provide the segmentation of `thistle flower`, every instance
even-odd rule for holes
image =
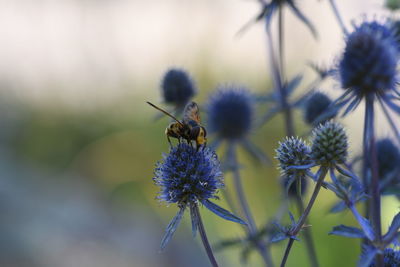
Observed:
[[[386,248],[384,251],[384,261],[385,267],[394,266],[400,266],[400,252],[399,250],[395,250],[392,248]]]
[[[329,107],[332,102],[330,98],[323,93],[317,92],[310,96],[305,104],[304,111],[304,116],[305,120],[308,124],[313,125],[329,120],[336,116],[337,112],[336,109],[329,113]]]
[[[210,198],[218,199],[217,194],[218,190],[224,186],[223,180],[223,176],[217,156],[214,151],[207,147],[199,150],[185,143],[182,143],[177,146],[172,148],[168,155],[164,155],[163,161],[156,164],[154,183],[162,188],[158,196],[159,200],[169,203],[176,203],[180,209],[177,214],[168,226],[160,248],[164,248],[174,233],[182,218],[185,209],[189,206],[191,210],[195,206],[201,203],[207,208],[224,219],[240,223],[245,224],[241,219],[232,214],[228,211],[211,202]],[[198,218],[191,211],[193,234],[196,233],[198,226]]]
[[[333,166],[339,164],[345,163],[347,156],[347,151],[348,147],[347,136],[342,125],[331,121],[328,121],[314,129],[312,135],[312,140],[311,157],[315,162],[316,164],[324,166]]]
[[[277,155],[276,157],[279,161],[279,167],[281,171],[281,174],[285,181],[286,190],[289,191],[289,189],[295,181],[303,180],[310,173],[309,169],[312,164],[312,161],[310,155],[311,150],[307,144],[301,139],[297,137],[287,137],[284,141],[279,143],[279,146],[276,150]]]
[[[270,3],[265,3],[265,1],[260,1],[262,8],[259,14],[254,18],[243,26],[239,33],[247,29],[250,25],[263,19],[265,19],[267,26],[271,25],[272,16],[278,11],[280,7],[285,5],[289,7],[296,17],[306,25],[309,29],[315,38],[317,35],[316,29],[306,16],[300,11],[296,4],[294,0],[272,0],[268,2]]]
[[[398,169],[398,164],[400,161],[400,151],[392,141],[391,139],[387,138],[379,140],[376,144],[377,154],[377,155],[379,170],[379,175],[380,177],[384,177],[391,173],[397,169]]]
[[[207,106],[208,118],[208,125],[210,132],[214,132],[220,137],[226,139],[239,139],[245,137],[252,128],[254,119],[254,101],[249,91],[243,87],[231,86],[218,88],[216,93],[213,94],[210,98]]]
[[[222,141],[227,141],[230,148],[227,153],[226,158],[230,160],[235,149],[231,149],[234,144],[239,143],[251,156],[264,163],[268,164],[270,161],[266,155],[251,142],[248,139],[248,135],[254,127],[255,107],[255,99],[248,89],[240,86],[229,85],[227,86],[219,87],[216,92],[209,97],[206,107],[206,111],[208,114],[208,118],[207,123],[209,132],[216,135],[216,139],[212,146],[216,149]],[[227,162],[228,167],[233,164]]]
[[[161,90],[162,96],[164,100],[167,104],[171,104],[176,106],[176,107],[180,108],[184,107],[187,102],[196,94],[196,88],[192,80],[187,72],[181,69],[172,68],[166,72],[162,80],[161,86]]]
[[[341,87],[347,91],[335,101],[336,107],[339,108],[347,106],[344,115],[356,108],[362,99],[366,98],[372,101],[376,99],[383,102],[395,111],[400,112],[400,108],[393,103],[394,94],[400,95],[396,88],[397,78],[396,78],[399,54],[397,38],[395,37],[395,33],[389,23],[383,24],[375,21],[371,22],[365,22],[355,28],[355,30],[347,36],[345,49],[339,63],[338,70]]]
[[[400,266],[400,252],[399,250],[395,250],[392,248],[386,248],[383,253],[384,255],[384,267],[389,267]],[[373,263],[369,266],[371,267],[375,267],[375,264]]]

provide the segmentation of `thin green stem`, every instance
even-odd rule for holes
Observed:
[[[289,239],[288,244],[285,250],[284,256],[281,263],[280,267],[284,267],[285,266],[291,249],[294,242],[294,239]]]
[[[298,234],[298,233],[302,228],[314,204],[320,190],[322,186],[323,182],[328,170],[326,167],[321,167],[321,172],[319,177],[318,178],[317,183],[314,189],[314,191],[310,199],[308,204],[300,218],[294,229],[290,231],[290,235],[294,236]]]
[[[310,228],[308,228],[303,232],[307,250],[308,255],[310,259],[311,265],[313,267],[318,267],[319,265],[317,255]],[[296,201],[300,215],[304,212],[304,204],[302,198],[298,196],[296,196]],[[306,224],[308,224],[308,220],[306,220]]]
[[[325,167],[321,167],[320,175],[319,175],[316,186],[315,187],[312,195],[309,201],[307,206],[301,216],[295,227],[287,234],[289,235],[295,237],[303,227],[312,208],[314,204],[322,185],[328,170],[329,169]],[[294,239],[290,237],[287,247],[285,251],[285,254],[282,260],[281,267],[284,267],[287,259],[289,255],[292,245]]]

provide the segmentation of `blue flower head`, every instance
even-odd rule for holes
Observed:
[[[384,267],[389,267],[400,266],[400,251],[392,248],[386,248],[384,251]],[[373,263],[369,266],[371,267],[375,267],[376,266],[375,263]]]
[[[384,251],[384,261],[385,267],[388,266],[400,266],[400,252],[399,250],[395,250],[392,248],[386,248]]]
[[[348,145],[348,139],[344,129],[341,124],[329,121],[321,124],[313,130],[312,136],[312,140],[311,157],[316,164],[324,166],[333,166],[333,165],[345,163],[347,158],[348,152],[347,153]]]
[[[161,189],[157,198],[168,203],[176,203],[180,209],[167,227],[165,235],[161,243],[162,250],[169,241],[176,230],[183,216],[185,209],[189,206],[192,222],[193,235],[195,235],[200,223],[198,208],[198,204],[201,203],[208,209],[224,219],[243,224],[247,224],[243,220],[226,210],[210,201],[210,197],[216,199],[218,190],[224,186],[223,180],[223,176],[217,156],[214,151],[207,147],[198,150],[187,143],[182,143],[170,149],[170,153],[164,156],[162,161],[156,164],[154,181]]]
[[[310,147],[301,139],[296,137],[287,137],[284,141],[279,143],[279,147],[276,149],[277,156],[276,157],[279,162],[279,167],[281,171],[281,174],[284,180],[284,184],[287,192],[290,194],[290,190],[297,192],[295,183],[301,179],[301,185],[305,184],[303,181],[309,172],[310,166],[312,162],[310,155],[311,151]]]
[[[216,198],[217,191],[224,186],[223,180],[223,176],[217,156],[211,149],[205,148],[198,151],[193,147],[187,144],[183,144],[173,147],[168,155],[164,155],[164,161],[157,163],[154,180],[156,184],[162,188],[158,198],[168,203],[177,203],[181,205],[194,201],[212,198]]]
[[[377,95],[388,90],[395,88],[396,82],[396,72],[398,60],[398,46],[392,30],[388,23],[384,24],[375,21],[371,22],[364,22],[351,33],[347,37],[345,49],[342,57],[339,63],[339,72],[342,88],[352,91],[359,98],[370,94]]]
[[[398,193],[400,189],[400,168],[398,164],[400,161],[400,149],[388,138],[379,140],[376,144],[377,155],[378,165],[378,169],[380,181],[380,186],[383,194],[393,194],[398,196],[396,197],[400,197]]]
[[[179,107],[183,107],[196,93],[196,88],[192,80],[186,71],[179,69],[174,68],[167,71],[164,76],[162,80],[161,87],[162,96],[165,102],[169,104],[172,104]]]
[[[337,111],[331,112],[328,115],[328,111],[330,104],[331,106],[332,101],[328,96],[323,93],[319,92],[316,92],[309,98],[305,104],[304,111],[304,117],[306,122],[311,125],[315,125],[316,123],[320,123],[331,119],[336,116]],[[323,117],[325,118],[321,119],[319,119]],[[326,114],[327,116],[324,115]]]
[[[398,147],[393,143],[391,139],[387,138],[378,141],[376,144],[377,153],[379,170],[379,176],[383,178],[394,171],[399,168],[398,163],[399,165],[400,159],[400,152]]]
[[[240,139],[246,136],[253,127],[254,111],[254,99],[248,90],[242,87],[230,86],[218,88],[217,90],[209,99],[207,107],[208,119],[208,125],[210,132],[216,133],[220,138],[227,139]]]

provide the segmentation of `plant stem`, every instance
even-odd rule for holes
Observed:
[[[294,242],[294,239],[290,238],[288,242],[288,244],[285,250],[285,253],[281,263],[280,267],[284,267],[288,258],[291,248]]]
[[[290,233],[293,236],[297,235],[298,233],[302,228],[309,214],[314,203],[323,183],[323,182],[328,170],[326,167],[321,167],[321,172],[319,177],[318,178],[316,186],[307,206],[304,211],[295,227]]]
[[[284,29],[283,10],[283,6],[284,5],[280,4],[278,14],[278,44],[279,52],[278,50],[279,58],[279,66],[280,76],[279,74],[280,80],[280,87],[278,88],[280,91],[281,106],[283,110],[285,119],[285,125],[289,136],[294,136],[294,129],[292,109],[290,107],[288,103],[286,86],[283,86],[285,80],[284,48]]]
[[[316,186],[307,206],[301,216],[295,227],[287,234],[291,236],[296,236],[302,228],[309,214],[319,192],[323,183],[323,182],[328,170],[326,167],[321,167],[321,170],[320,175],[318,178]],[[294,238],[290,238],[286,249],[284,257],[282,260],[281,267],[284,267],[286,261],[291,249]]]
[[[307,250],[307,252],[309,256],[311,264],[312,267],[318,267],[319,265],[317,255],[314,244],[310,229],[306,229],[304,232],[304,239],[306,244]],[[300,215],[301,214],[304,212],[304,204],[302,198],[298,196],[296,196],[296,201]]]
[[[367,96],[366,100],[365,115],[368,121],[368,133],[367,140],[365,140],[367,155],[368,156],[363,159],[369,162],[366,165],[370,168],[371,174],[371,181],[370,191],[371,197],[370,210],[371,220],[374,226],[375,233],[376,237],[376,241],[380,244],[382,240],[381,223],[381,204],[379,183],[378,166],[376,148],[375,144],[374,123],[374,98]],[[376,259],[376,267],[383,267],[383,258],[381,254],[377,254]]]
[[[212,266],[214,267],[218,267],[218,264],[213,254],[213,252],[209,243],[205,230],[201,217],[198,206],[199,205],[195,204],[194,212],[198,213],[197,214],[198,220],[198,227],[202,242],[206,251],[208,257]]]
[[[335,2],[335,0],[329,0],[329,2],[333,11],[337,21],[339,24],[341,28],[343,33],[346,35],[348,35],[348,32],[341,17]]]
[[[370,194],[370,190],[368,184],[368,171],[369,167],[368,165],[369,163],[367,159],[369,158],[368,143],[368,131],[369,127],[368,127],[370,120],[369,122],[368,116],[369,118],[367,106],[368,107],[367,101],[366,100],[365,111],[364,119],[363,138],[363,152],[362,173],[362,181],[367,194],[369,195]],[[365,217],[369,218],[370,216],[370,200],[366,201],[365,210]],[[364,240],[363,243],[367,242],[367,240]]]
[[[230,144],[231,148],[232,146],[233,151],[231,155],[232,166],[234,166],[233,171],[233,175],[234,183],[238,199],[245,217],[248,223],[248,232],[250,237],[255,237],[258,232],[257,227],[254,220],[252,215],[244,192],[242,183],[238,167],[238,163],[236,153],[236,148],[234,143]],[[255,245],[263,259],[267,267],[268,266],[274,267],[273,262],[266,245],[260,240],[258,238],[254,238]]]
[[[284,70],[285,70],[284,65],[284,29],[283,10],[283,5],[281,4],[279,5],[278,16],[278,42],[279,52],[278,50],[279,56],[279,64],[280,68],[279,68],[281,75],[282,80],[284,80],[285,75]]]

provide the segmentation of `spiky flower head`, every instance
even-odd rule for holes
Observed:
[[[281,171],[284,178],[288,178],[292,181],[286,183],[286,186],[290,186],[290,184],[295,181],[293,178],[297,179],[301,179],[305,177],[308,169],[298,168],[292,168],[295,167],[306,166],[312,163],[310,155],[311,150],[309,146],[300,138],[296,137],[287,137],[284,141],[279,143],[279,146],[276,150],[277,155],[276,157],[279,161],[279,167]]]
[[[377,155],[378,165],[378,171],[380,180],[380,187],[383,194],[396,195],[399,199],[400,197],[399,193],[400,189],[400,168],[398,163],[400,162],[400,151],[390,138],[380,139],[376,144]]]
[[[158,198],[168,203],[177,203],[181,205],[192,201],[203,200],[211,198],[216,198],[217,191],[224,186],[223,180],[223,176],[217,156],[214,151],[206,147],[199,150],[185,143],[182,143],[177,146],[172,148],[169,154],[163,156],[163,162],[158,162],[156,166],[154,180],[156,185],[161,187]]]
[[[342,125],[335,122],[329,121],[321,124],[313,130],[312,137],[312,141],[311,156],[315,163],[319,165],[329,166],[337,164],[345,163],[348,153],[347,151],[348,147],[348,139],[344,129]]]
[[[220,138],[229,139],[239,139],[245,137],[253,127],[254,105],[254,99],[247,88],[235,86],[225,86],[217,89],[217,91],[209,98],[207,106],[208,120],[208,125],[210,132],[216,133]]]
[[[214,151],[207,147],[204,147],[198,150],[187,143],[182,143],[170,149],[170,153],[163,156],[163,161],[156,164],[154,181],[161,189],[158,196],[159,199],[168,203],[176,203],[180,209],[167,227],[165,234],[161,242],[161,250],[165,247],[172,237],[180,222],[186,209],[189,207],[192,224],[192,230],[194,236],[201,224],[198,206],[201,202],[206,208],[224,219],[242,224],[247,224],[243,220],[209,200],[211,198],[218,198],[216,195],[218,190],[224,186],[223,181],[223,176],[217,156]]]
[[[342,57],[339,63],[339,71],[342,88],[353,91],[359,98],[372,94],[377,95],[394,88],[396,84],[396,72],[398,60],[398,46],[389,23],[381,23],[373,21],[371,22],[365,22],[355,28],[355,30],[347,36],[345,49]]]
[[[316,92],[308,99],[305,105],[304,112],[304,117],[306,122],[311,125],[329,120],[336,116],[337,111],[330,112],[328,109],[332,101],[326,94],[320,92]],[[318,119],[322,117],[323,116],[324,118],[320,120]],[[325,115],[324,113],[326,113],[326,117]]]
[[[400,251],[392,248],[386,248],[384,251],[384,267],[389,267],[400,266]],[[375,267],[376,266],[375,263],[373,263],[369,266],[371,267]]]
[[[176,105],[174,106],[183,107],[196,93],[196,88],[193,81],[189,75],[186,71],[182,69],[172,68],[167,71],[162,79],[161,88],[162,97],[166,103]]]
[[[393,143],[391,139],[387,138],[379,140],[376,144],[377,154],[377,155],[379,170],[379,176],[383,178],[394,171],[399,168],[400,156],[400,152],[398,147]]]

